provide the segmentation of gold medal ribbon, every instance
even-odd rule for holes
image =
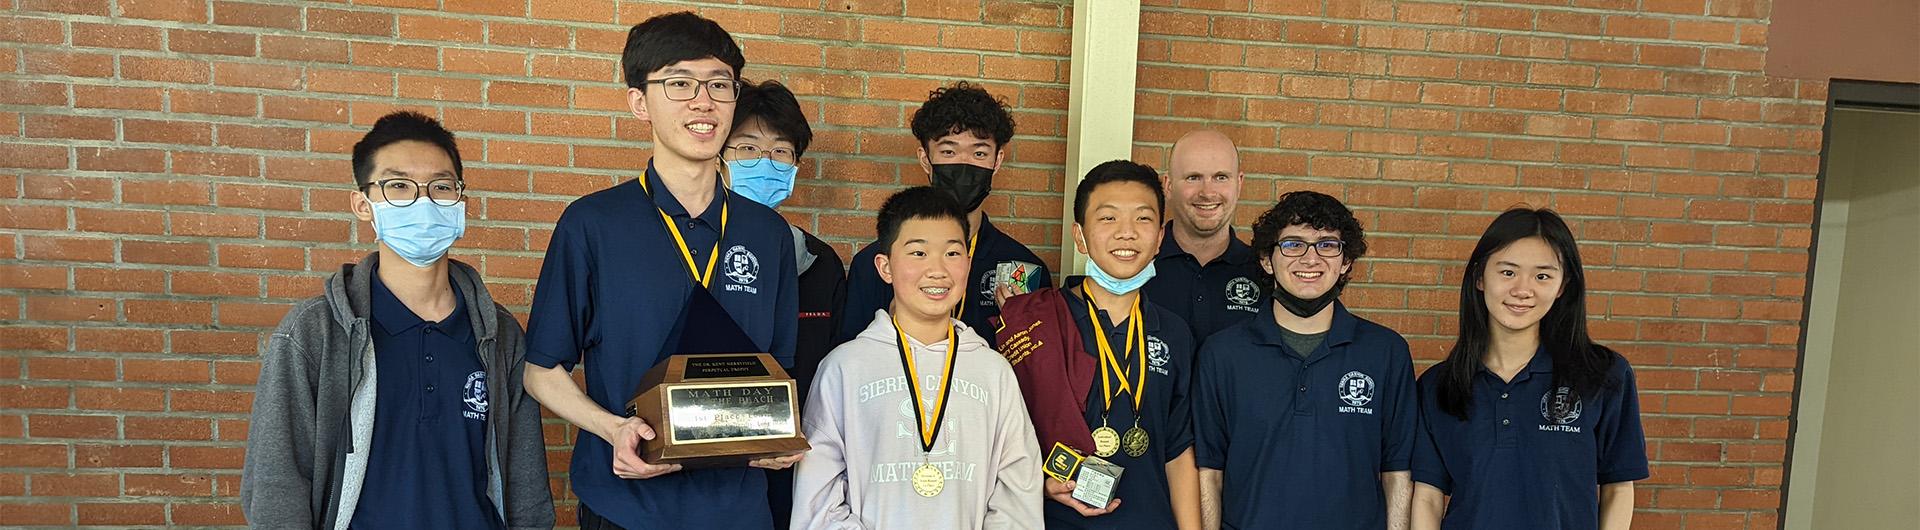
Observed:
[[[703,287],[710,285],[719,253],[720,244],[724,239],[729,216],[725,194],[725,191],[719,191],[717,197],[721,207],[721,220],[719,234],[709,254],[704,274],[697,265],[683,236],[670,216],[655,203],[655,208],[674,240],[693,279]],[[653,196],[647,184],[647,178],[643,175],[639,180],[641,186],[651,199]]]
[[[1106,337],[1106,331],[1089,291],[1083,283],[1082,292],[1088,307],[1089,315],[1094,324],[1097,348],[1101,358],[1101,380],[1106,409],[1110,409],[1112,398],[1119,394],[1110,387],[1109,373],[1117,373],[1120,384],[1119,392],[1131,393],[1133,400],[1133,410],[1137,413],[1142,402],[1146,377],[1146,351],[1142,312],[1140,308],[1140,297],[1136,296],[1129,313],[1125,354],[1138,357],[1137,380],[1129,383],[1126,367],[1114,353]]]
[[[898,336],[898,347],[913,401],[916,424],[920,431],[923,452],[930,452],[933,448],[939,427],[944,420],[951,384],[957,349],[957,327],[950,325],[948,334],[946,363],[941,380],[934,419],[931,423],[924,420],[924,402],[922,390],[919,384],[914,357],[908,342],[909,338],[899,326],[897,319],[893,317],[892,321]]]

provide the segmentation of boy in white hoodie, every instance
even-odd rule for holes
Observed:
[[[803,413],[803,430],[813,448],[796,469],[792,528],[1038,528],[1042,526],[1040,454],[1018,383],[1008,363],[975,331],[951,316],[970,275],[965,210],[947,193],[928,186],[895,193],[879,210],[877,254],[872,265],[894,291],[890,308],[875,312],[872,322],[853,340],[836,348],[822,361]]]

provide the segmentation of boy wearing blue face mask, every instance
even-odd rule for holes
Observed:
[[[1096,456],[1124,469],[1106,506],[1090,506],[1073,497],[1075,483],[1047,477],[1045,516],[1049,528],[1149,529],[1196,528],[1200,525],[1198,471],[1195,466],[1189,400],[1194,341],[1185,321],[1148,299],[1141,289],[1155,274],[1154,262],[1163,232],[1164,192],[1155,169],[1123,159],[1094,166],[1075,191],[1075,247],[1089,256],[1087,277],[1068,278],[1059,290],[1043,289],[1007,300],[999,333],[1002,353],[1013,365],[1044,453],[1059,443],[1085,456]]]
[[[743,84],[735,109],[731,135],[722,152],[730,180],[730,189],[736,194],[774,209],[792,194],[801,159],[813,135],[794,93],[776,81]],[[796,226],[789,226],[797,255],[799,323],[793,367],[788,371],[796,380],[800,395],[798,402],[804,403],[820,362],[833,347],[832,336],[838,316],[834,312],[844,286],[845,270],[833,247]],[[768,471],[768,496],[776,528],[787,528],[791,510],[792,470]]]
[[[251,526],[278,528],[546,528],[555,524],[538,405],[522,388],[523,333],[513,315],[492,300],[478,272],[445,254],[465,230],[465,200],[459,155],[452,134],[427,116],[405,111],[382,117],[353,149],[353,170],[359,192],[351,197],[354,216],[373,225],[380,249],[328,278],[324,294],[294,306],[268,341],[255,394],[241,493],[243,510]]]

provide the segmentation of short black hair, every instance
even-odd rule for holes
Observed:
[[[745,66],[744,55],[735,41],[725,29],[713,21],[688,12],[677,12],[655,16],[632,27],[626,41],[621,62],[626,85],[645,91],[648,74],[678,62],[715,58],[730,66],[736,79]]]
[[[1336,198],[1315,191],[1293,191],[1283,195],[1275,205],[1260,216],[1253,225],[1252,245],[1262,260],[1269,259],[1279,242],[1281,232],[1288,226],[1303,225],[1318,230],[1338,232],[1344,245],[1342,258],[1349,266],[1365,255],[1367,248],[1363,229],[1349,208]],[[1343,286],[1349,281],[1351,269],[1342,275],[1337,285]],[[1265,276],[1270,285],[1273,279],[1270,273]]]
[[[914,114],[911,120],[912,132],[922,147],[944,136],[961,132],[969,132],[977,137],[994,139],[997,149],[1003,149],[1014,135],[1015,123],[1004,102],[977,85],[962,81],[948,87],[941,87],[930,92],[929,98]]]
[[[364,137],[354,145],[352,152],[352,166],[357,189],[367,187],[376,168],[374,159],[377,152],[388,145],[403,141],[417,141],[432,144],[446,152],[452,162],[456,178],[463,178],[463,166],[453,133],[444,127],[435,119],[414,111],[401,111],[388,114],[378,119]]]
[[[877,218],[877,234],[876,247],[881,254],[888,253],[898,236],[901,226],[907,221],[916,219],[933,220],[951,219],[959,225],[963,234],[970,231],[966,211],[949,192],[930,186],[919,186],[905,189],[889,197],[880,208]]]
[[[758,118],[775,133],[792,143],[796,160],[803,155],[812,138],[812,132],[798,100],[788,88],[776,81],[769,80],[757,83],[743,83],[736,106],[730,131],[738,132],[745,123]]]
[[[1164,213],[1165,205],[1165,193],[1156,170],[1150,166],[1122,159],[1101,163],[1090,170],[1077,186],[1074,203],[1074,219],[1076,223],[1084,223],[1087,209],[1092,206],[1089,201],[1092,192],[1099,186],[1111,183],[1130,182],[1141,184],[1152,190],[1156,199],[1156,212]]]

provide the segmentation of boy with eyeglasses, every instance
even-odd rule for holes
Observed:
[[[799,162],[813,136],[799,102],[790,90],[776,81],[744,84],[735,110],[729,143],[722,152],[733,193],[774,209],[792,194],[799,171]],[[787,371],[796,379],[799,396],[796,402],[804,404],[820,362],[834,346],[831,338],[838,315],[834,312],[846,277],[842,263],[832,247],[799,227],[790,225],[797,258],[799,318],[794,365]],[[769,502],[777,528],[787,528],[792,508],[793,470],[769,471]]]
[[[382,117],[353,149],[352,164],[358,193],[352,195],[351,210],[359,221],[372,223],[379,249],[327,278],[324,294],[292,307],[268,341],[255,394],[241,488],[241,506],[250,525],[262,528],[549,528],[554,522],[539,407],[521,387],[523,337],[513,314],[494,302],[477,270],[446,255],[465,227],[462,167],[453,134],[427,116],[404,111]]]
[[[1298,191],[1286,194],[1253,225],[1253,246],[1272,285],[1272,299],[1257,316],[1225,329],[1207,340],[1198,355],[1193,411],[1203,514],[1207,528],[1298,528],[1348,530],[1404,529],[1408,523],[1411,493],[1410,466],[1417,412],[1408,343],[1394,331],[1351,314],[1338,300],[1354,264],[1367,250],[1364,232],[1350,210],[1333,197],[1316,192]]]
[[[637,451],[641,440],[657,436],[645,420],[620,414],[649,369],[673,353],[767,352],[784,365],[791,365],[795,348],[797,305],[795,243],[784,219],[768,207],[729,192],[719,175],[720,156],[732,123],[744,56],[730,35],[717,23],[685,12],[656,16],[631,28],[621,60],[632,116],[650,125],[653,153],[642,176],[576,200],[561,214],[549,245],[530,314],[526,387],[541,403],[580,429],[570,470],[581,528],[766,528],[772,525],[764,469],[785,469],[802,455],[756,460],[747,467],[691,469],[645,462]],[[582,361],[586,366],[584,393],[568,372]]]

